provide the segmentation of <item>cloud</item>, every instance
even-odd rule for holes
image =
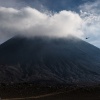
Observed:
[[[60,37],[66,37],[69,35],[73,35],[85,40],[90,43],[96,46],[100,47],[100,9],[99,4],[100,6],[100,1],[98,0],[94,2],[89,2],[84,4],[79,7],[80,11],[80,13],[71,11],[63,10],[59,12],[52,12],[45,10],[40,11],[36,9],[35,8],[22,6],[21,9],[19,6],[19,8],[11,6],[11,7],[8,6],[4,7],[0,7],[0,43],[1,43],[10,38],[16,35],[26,36],[28,37],[37,36],[41,36]],[[13,0],[15,1],[11,3],[17,4],[14,2],[18,0]],[[87,37],[91,37],[87,40],[85,38]]]
[[[24,2],[21,0],[20,1],[19,3],[19,0],[0,0],[0,6],[5,7],[11,7],[16,8],[20,8],[26,5],[25,2]]]
[[[83,21],[84,22],[82,26],[83,26],[82,29],[83,27],[83,31],[85,35],[90,37],[91,38],[87,41],[90,42],[90,43],[95,45],[99,47],[100,47],[100,9],[99,11],[100,7],[99,4],[100,6],[100,1],[98,0],[97,1],[90,3],[92,2],[85,3],[85,4],[80,6],[81,11],[80,14],[81,17]]]
[[[83,23],[81,18],[80,18],[79,14],[75,13],[76,12],[68,11],[64,10],[57,13],[44,12],[44,13],[37,10],[33,8],[29,7],[25,7],[21,9],[9,8],[4,7],[0,7],[0,38],[5,37],[11,37],[15,35],[31,36],[42,36],[59,37],[67,37],[69,35],[74,35],[80,37],[82,37],[83,33],[81,30],[82,24]]]

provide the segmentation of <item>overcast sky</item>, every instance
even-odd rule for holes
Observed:
[[[0,43],[2,43],[13,36],[18,35],[29,36],[27,37],[34,36],[41,36],[60,37],[66,37],[69,35],[73,35],[78,37],[100,48],[100,10],[99,4],[100,6],[100,1],[98,0],[0,0]],[[89,37],[89,39],[86,39],[84,38]]]

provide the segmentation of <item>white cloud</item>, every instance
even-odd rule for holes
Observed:
[[[83,33],[81,30],[82,24],[83,23],[81,18],[80,18],[79,14],[76,13],[71,11],[64,11],[66,10],[61,11],[58,13],[51,14],[51,13],[48,14],[44,12],[44,13],[41,12],[35,9],[30,7],[26,7],[19,10],[14,8],[12,8],[0,7],[0,38],[4,37],[10,37],[16,35],[33,36],[44,36],[63,37],[67,37],[69,35],[74,35],[80,37],[82,37]]]
[[[12,8],[6,7],[0,7],[0,43],[4,42],[6,40],[15,35],[32,36],[42,36],[61,37],[66,37],[69,35],[73,35],[81,38],[85,40],[85,37],[91,37],[87,40],[86,41],[88,42],[99,47],[100,47],[100,9],[99,4],[100,6],[100,1],[98,0],[92,3],[86,3],[82,5],[79,7],[80,11],[80,13],[77,13],[72,11],[68,11],[64,10],[57,13],[57,12],[52,14],[48,11],[41,12],[34,8],[28,7],[24,7],[20,9],[15,8],[11,7]]]
[[[84,24],[83,22],[83,31],[85,35],[90,37],[91,38],[87,41],[90,42],[92,44],[96,45],[96,46],[100,47],[100,10],[99,10],[100,8],[99,4],[100,6],[100,1],[98,0],[96,1],[91,3],[87,3],[83,5],[80,6],[81,11],[80,15],[83,20]]]

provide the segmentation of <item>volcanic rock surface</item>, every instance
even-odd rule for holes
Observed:
[[[17,83],[22,82],[38,82],[42,83],[43,82],[49,84],[58,83],[75,84],[100,83],[100,49],[80,39],[74,37],[64,38],[58,38],[38,37],[30,38],[22,37],[15,37],[11,39],[0,45],[0,83],[9,83],[13,82]]]

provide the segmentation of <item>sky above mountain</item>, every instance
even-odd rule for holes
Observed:
[[[13,36],[18,35],[29,36],[27,37],[34,36],[41,36],[60,37],[66,37],[69,35],[73,35],[78,37],[100,48],[100,10],[99,4],[100,6],[100,1],[98,0],[0,0],[0,43],[2,43]],[[89,37],[89,39],[86,39],[86,37]]]

